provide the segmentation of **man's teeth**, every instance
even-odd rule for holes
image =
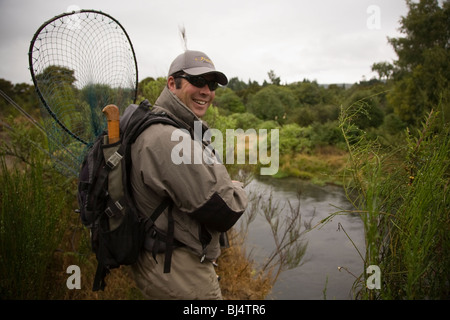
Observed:
[[[206,101],[194,100],[194,102],[198,103],[196,104],[205,105],[206,103]]]

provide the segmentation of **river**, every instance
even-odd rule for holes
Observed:
[[[352,288],[356,277],[363,273],[363,263],[362,259],[349,238],[349,236],[364,257],[365,248],[363,226],[361,219],[355,214],[335,215],[328,223],[313,228],[302,236],[303,241],[307,244],[306,252],[299,266],[282,272],[267,299],[284,300],[330,299],[342,300],[353,299]],[[274,201],[279,201],[281,206],[288,200],[295,206],[300,200],[300,210],[303,221],[310,221],[313,227],[318,224],[321,220],[342,209],[352,209],[351,204],[347,199],[342,187],[329,185],[319,186],[294,178],[276,179],[269,177],[257,177],[245,189],[250,193],[255,192],[262,195],[266,200],[271,193]],[[271,234],[269,226],[262,213],[258,213],[255,220],[251,222],[248,229],[247,243],[247,252],[251,252],[251,258],[258,263],[262,263],[274,248],[274,240]],[[280,214],[287,215],[288,205]],[[300,191],[300,198],[296,195]]]

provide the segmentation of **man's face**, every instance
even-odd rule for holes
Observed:
[[[185,79],[181,79],[181,86],[178,90],[175,84],[175,80],[171,75],[168,79],[168,84],[169,90],[173,92],[196,116],[200,118],[204,116],[208,108],[212,102],[215,96],[215,91],[210,90],[207,85],[201,88],[196,87],[190,83]],[[207,80],[211,80],[215,79],[213,75],[206,75],[203,77]]]

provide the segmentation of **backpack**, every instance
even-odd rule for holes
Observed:
[[[164,200],[149,217],[144,216],[139,213],[136,207],[131,192],[131,185],[128,179],[131,167],[131,146],[139,135],[149,126],[156,123],[164,123],[178,127],[182,126],[165,112],[156,113],[151,111],[151,104],[145,99],[139,106],[131,105],[125,110],[124,114],[133,112],[126,122],[121,119],[120,141],[112,144],[107,143],[108,139],[106,131],[99,135],[84,157],[79,174],[77,199],[82,224],[90,229],[91,246],[98,263],[92,291],[104,290],[106,285],[105,278],[111,269],[117,268],[123,265],[130,265],[136,262],[145,240],[145,234],[149,231],[153,238],[161,239],[164,243],[165,261],[165,273],[170,272],[171,255],[175,242],[173,238],[173,219],[171,214],[172,204],[171,200]],[[168,207],[169,226],[167,234],[163,234],[153,226],[159,215]],[[155,241],[155,248],[156,252],[160,246],[159,241]],[[156,261],[154,250],[153,255]]]

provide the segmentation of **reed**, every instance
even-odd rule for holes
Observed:
[[[349,198],[363,221],[366,241],[365,254],[363,258],[364,270],[371,265],[379,265],[381,272],[381,289],[370,289],[366,286],[369,274],[363,273],[355,282],[355,297],[361,299],[448,299],[450,295],[450,275],[448,271],[450,264],[450,203],[449,184],[450,168],[449,164],[450,142],[449,124],[445,122],[438,112],[430,111],[418,132],[407,131],[406,140],[401,146],[387,150],[381,148],[377,141],[367,139],[366,134],[353,125],[352,120],[362,106],[355,105],[341,109],[340,126],[348,148],[350,160],[346,172],[351,178],[345,188]]]
[[[0,158],[1,171],[0,176],[1,211],[0,222],[0,298],[5,299],[46,299],[53,291],[51,285],[52,281],[47,281],[54,275],[49,269],[53,260],[53,256],[59,245],[64,233],[67,220],[65,206],[67,198],[63,189],[57,188],[61,183],[50,178],[44,170],[44,165],[40,156],[36,154],[30,161],[31,165],[19,168],[7,168],[5,157]]]

